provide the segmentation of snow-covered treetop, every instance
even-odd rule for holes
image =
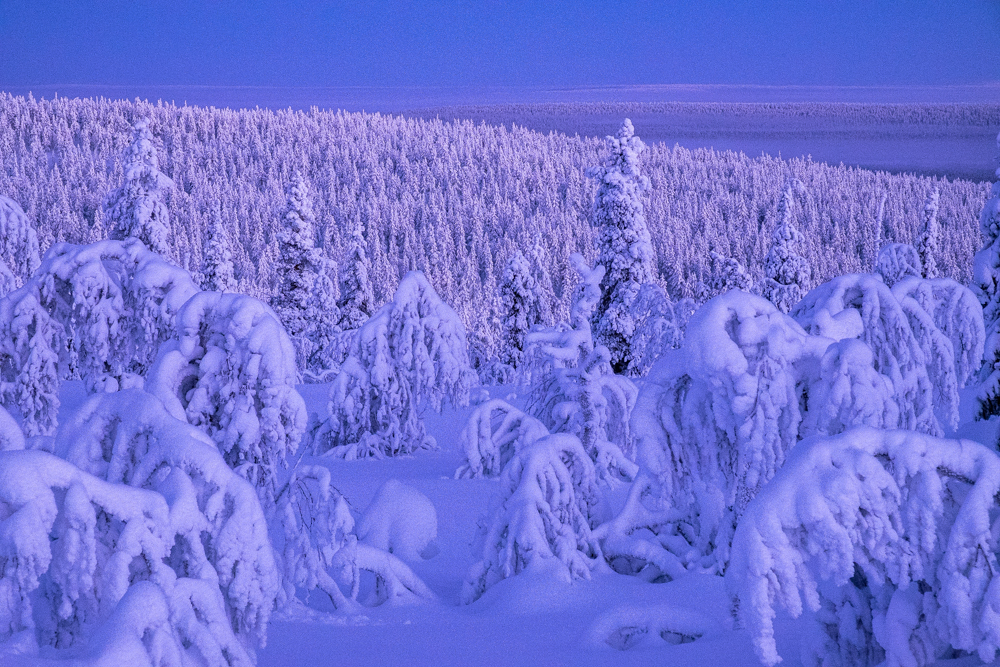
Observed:
[[[923,273],[920,255],[917,249],[910,244],[898,243],[889,243],[882,246],[878,254],[875,267],[875,272],[880,275],[887,286],[891,287],[897,282],[907,276],[921,277]]]
[[[935,188],[928,197],[921,213],[921,227],[918,238],[915,244],[920,257],[923,271],[923,278],[938,278],[937,256],[940,244],[940,225],[938,219],[940,188]]]
[[[133,142],[124,154],[124,183],[108,198],[108,219],[112,227],[111,238],[117,240],[135,237],[139,239],[155,252],[162,255],[168,254],[169,214],[162,195],[173,187],[173,181],[158,169],[158,160],[147,121],[141,120],[135,124]]]

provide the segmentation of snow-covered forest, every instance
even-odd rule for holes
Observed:
[[[818,666],[990,664],[1000,649],[1000,444],[1000,168],[995,184],[872,172],[811,162],[646,144],[627,118],[602,141],[460,122],[337,112],[243,111],[104,100],[38,100],[0,95],[0,664],[153,665],[315,664],[338,651],[375,663],[381,651],[418,664],[629,664],[672,661],[689,664],[799,663]],[[958,105],[926,113],[984,114]],[[917,108],[889,114],[919,123]],[[509,655],[496,645],[526,636]],[[414,632],[438,638],[413,649]]]

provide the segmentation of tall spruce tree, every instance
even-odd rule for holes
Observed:
[[[922,213],[922,227],[917,241],[915,245],[921,259],[923,274],[924,278],[938,278],[938,270],[936,258],[940,243],[940,226],[938,221],[939,199],[939,189],[935,188],[927,198]]]
[[[337,304],[340,312],[339,326],[343,331],[357,329],[369,319],[375,310],[373,290],[369,276],[371,265],[367,255],[360,219],[351,229],[351,242],[340,286],[340,298]]]
[[[592,322],[599,342],[608,348],[612,367],[616,373],[635,373],[630,342],[637,325],[631,311],[631,305],[643,283],[651,282],[653,275],[653,253],[650,236],[646,224],[642,195],[650,186],[649,179],[640,173],[639,158],[646,145],[635,135],[631,121],[626,119],[615,137],[608,137],[609,155],[603,165],[589,169],[587,174],[598,181],[599,187],[594,199],[593,222],[599,234],[598,264],[604,267],[605,274],[601,284],[602,296],[594,312]]]
[[[291,181],[278,235],[279,258],[278,269],[279,283],[271,301],[272,306],[295,344],[299,369],[303,369],[311,350],[307,335],[311,325],[308,312],[316,281],[322,262],[322,256],[315,246],[315,218],[307,185],[300,174],[296,172]]]
[[[516,370],[521,365],[524,355],[525,337],[534,325],[542,323],[542,306],[537,285],[530,271],[529,263],[520,251],[516,251],[509,261],[503,275],[500,291],[503,312],[501,349],[498,356],[501,362]]]
[[[212,218],[204,239],[202,255],[201,282],[202,288],[209,291],[226,292],[236,291],[237,282],[235,277],[230,238],[228,231],[223,223],[219,210],[215,209],[212,214]]]
[[[798,252],[798,246],[804,241],[804,237],[793,224],[793,215],[792,211],[794,191],[801,183],[793,182],[788,184],[778,204],[777,216],[778,220],[773,236],[773,244],[764,260],[764,275],[763,296],[773,303],[780,311],[787,313],[803,297],[810,272],[808,263]]]
[[[124,181],[121,187],[112,194],[108,201],[106,226],[112,230],[110,235],[112,239],[121,240],[135,236],[153,251],[165,256],[168,252],[169,218],[167,207],[162,201],[164,193],[173,187],[173,181],[158,169],[158,159],[147,120],[141,120],[135,124],[133,141],[124,154]]]

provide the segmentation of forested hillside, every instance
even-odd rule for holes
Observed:
[[[318,246],[338,262],[348,253],[352,229],[360,222],[373,267],[372,278],[376,303],[388,301],[400,279],[411,269],[422,269],[445,301],[453,305],[479,346],[496,353],[501,274],[517,248],[548,272],[542,278],[558,301],[554,317],[565,318],[576,277],[568,259],[575,251],[595,260],[595,234],[589,217],[597,184],[586,177],[586,169],[599,163],[603,141],[492,126],[357,113],[214,109],[107,100],[37,100],[0,94],[0,192],[18,201],[37,226],[42,250],[57,241],[88,242],[108,237],[107,197],[123,183],[122,162],[135,122],[147,118],[163,172],[174,181],[164,196],[170,218],[169,255],[194,272],[201,266],[203,237],[216,213],[234,234],[233,254],[237,284],[247,293],[268,298],[276,285],[277,233],[287,185],[296,171],[301,172],[313,198]],[[646,199],[646,216],[655,254],[655,277],[673,298],[710,296],[710,252],[739,260],[757,279],[770,244],[784,184],[793,177],[801,182],[794,213],[812,275],[807,288],[844,273],[870,270],[883,242],[915,242],[925,200],[936,187],[940,190],[938,219],[945,230],[936,260],[941,274],[967,284],[978,239],[977,218],[988,193],[988,184],[881,173],[803,161],[653,145],[642,155],[642,169],[652,183]],[[917,108],[893,112],[901,118],[921,117]]]

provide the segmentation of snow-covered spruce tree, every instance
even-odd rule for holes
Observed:
[[[778,205],[777,215],[778,221],[773,234],[773,243],[764,260],[764,282],[762,288],[762,295],[776,305],[779,310],[787,313],[805,295],[805,287],[810,277],[810,268],[807,261],[798,254],[798,246],[803,243],[804,237],[793,224],[794,217],[792,211],[795,182],[787,185]]]
[[[935,414],[934,398],[936,389],[949,414],[958,401],[954,372],[954,350],[944,350],[941,337],[931,321],[924,321],[925,326],[914,332],[910,316],[886,285],[876,276],[869,274],[854,274],[838,277],[812,290],[792,311],[792,315],[809,333],[834,339],[859,338],[872,350],[875,370],[890,380],[896,402],[900,409],[898,427],[938,435],[943,434],[942,426]],[[925,350],[935,352],[929,360]],[[949,354],[952,366],[948,367]]]
[[[165,257],[171,251],[168,243],[169,227],[169,215],[162,196],[173,187],[173,181],[158,169],[158,159],[147,120],[140,120],[134,126],[133,142],[126,151],[123,160],[124,181],[120,188],[111,194],[106,204],[107,218],[105,224],[111,230],[110,239],[123,240],[130,237],[137,238],[153,251]]]
[[[520,251],[516,251],[511,257],[505,269],[500,287],[500,295],[503,311],[501,345],[499,355],[499,361],[515,371],[521,366],[524,357],[525,337],[532,327],[542,323],[541,302],[535,282],[530,272],[529,264]]]
[[[398,455],[433,446],[433,440],[426,434],[421,415],[426,406],[440,412],[446,401],[454,405],[466,405],[476,375],[469,365],[465,331],[456,313],[441,300],[422,273],[414,271],[403,277],[392,301],[383,306],[358,332],[350,354],[330,389],[329,418],[316,440],[318,450],[349,459]]]
[[[963,388],[982,368],[986,336],[982,309],[974,292],[968,288],[948,278],[923,279],[908,276],[891,287],[893,295],[902,303],[908,298],[913,300],[932,317],[936,326],[951,342],[955,357],[955,370],[958,386]]]
[[[676,576],[688,570],[724,571],[733,531],[748,502],[784,462],[785,455],[798,440],[805,394],[818,360],[832,341],[807,334],[800,326],[765,299],[734,290],[708,301],[691,319],[681,348],[667,352],[650,374],[640,393],[631,419],[641,468],[622,513],[599,530],[605,555],[613,569],[652,580]]]
[[[940,192],[936,187],[928,197],[924,205],[921,216],[921,229],[915,245],[919,255],[923,272],[923,278],[938,278],[937,256],[940,244],[940,228],[938,217]]]
[[[290,339],[271,309],[252,297],[233,293],[201,292],[188,300],[177,315],[174,337],[162,345],[157,358],[147,377],[147,389],[162,401],[171,415],[201,428],[214,440],[227,464],[236,470],[255,487],[265,508],[272,509],[279,470],[287,466],[287,457],[298,444],[305,430],[307,417],[304,402],[295,389],[296,378],[295,353]]]
[[[682,339],[682,331],[678,324],[675,309],[664,289],[655,283],[646,283],[641,287],[637,296],[631,306],[634,321],[638,322],[632,341],[634,371],[639,375],[646,375],[652,367],[666,351],[678,347]]]
[[[6,405],[15,407],[20,414],[25,434],[29,436],[52,436],[55,431],[60,403],[59,398],[60,373],[59,368],[59,352],[64,339],[64,330],[38,301],[38,295],[29,289],[23,294],[16,294],[11,298],[0,298],[0,373],[3,401]]]
[[[598,181],[599,187],[594,199],[592,219],[598,233],[598,264],[606,269],[601,285],[601,296],[593,315],[593,325],[598,341],[609,350],[611,364],[616,373],[633,374],[631,340],[637,324],[632,318],[630,307],[642,284],[651,282],[653,277],[653,251],[642,202],[642,193],[649,189],[649,179],[640,173],[639,156],[645,149],[643,142],[635,136],[632,122],[627,118],[615,137],[607,137],[610,153],[603,165],[589,169],[587,174]]]
[[[710,253],[711,271],[707,285],[708,294],[713,297],[724,293],[730,290],[740,290],[744,292],[752,292],[754,287],[753,280],[746,268],[735,258],[723,256],[713,251]]]
[[[600,285],[605,268],[598,264],[591,270],[581,255],[575,254],[569,259],[581,275],[568,323],[561,323],[554,328],[537,330],[527,335],[526,341],[529,351],[532,393],[528,410],[553,433],[570,433],[579,438],[585,450],[594,462],[599,478],[605,481],[632,479],[636,471],[629,422],[637,391],[634,384],[627,378],[612,373],[608,348],[594,343],[590,324],[592,315],[600,297]]]
[[[370,274],[371,264],[368,258],[360,221],[351,229],[351,239],[340,287],[340,297],[338,304],[340,316],[339,325],[342,330],[352,330],[360,328],[376,311]]]
[[[20,286],[40,265],[39,246],[36,231],[19,205],[8,197],[0,195],[0,272],[4,268],[14,277],[14,283],[10,283],[10,276],[4,275],[6,285],[0,296],[7,293]]]
[[[907,276],[921,277],[923,272],[920,255],[916,248],[910,244],[896,243],[889,243],[882,246],[878,254],[875,267],[875,273],[881,276],[886,285],[890,287]]]
[[[992,186],[990,198],[986,201],[980,214],[979,223],[982,246],[973,258],[973,282],[977,289],[980,302],[983,307],[987,333],[992,335],[997,320],[1000,315],[1000,167],[996,171],[997,180]],[[998,134],[997,145],[1000,149],[1000,134]]]
[[[318,274],[322,267],[322,254],[315,247],[315,216],[307,185],[300,174],[296,173],[288,187],[286,204],[281,217],[281,225],[278,231],[279,262],[276,271],[278,282],[270,304],[295,345],[297,368],[303,370],[312,348],[307,336],[310,328],[309,308]]]
[[[995,522],[1000,481],[1000,460],[994,452],[972,441],[945,440],[913,432],[856,428],[834,437],[818,437],[802,441],[790,453],[784,465],[747,508],[734,537],[731,564],[726,576],[741,622],[751,632],[758,657],[768,666],[780,661],[774,640],[773,620],[779,607],[796,618],[807,608],[815,613],[819,640],[805,651],[804,664],[817,666],[929,665],[953,649],[977,654],[982,662],[993,662],[1000,644],[1000,589]]]
[[[482,537],[482,559],[473,566],[463,586],[462,599],[467,604],[475,601],[491,586],[506,578],[524,571],[546,572],[567,581],[590,577],[591,570],[603,563],[599,545],[591,533],[600,520],[598,514],[601,498],[593,463],[577,437],[567,434],[547,435],[515,452],[501,474],[501,501]]]
[[[141,391],[131,390],[93,397],[58,436],[55,448],[65,459],[38,451],[0,451],[0,544],[10,566],[0,582],[0,643],[17,633],[37,646],[48,646],[78,658],[85,655],[96,664],[203,664],[221,667],[252,666],[254,649],[263,643],[269,614],[278,590],[278,578],[259,503],[251,488],[228,469],[210,441],[196,430],[168,416],[158,401]]]
[[[339,324],[340,314],[337,304],[339,295],[337,281],[337,263],[322,255],[320,270],[317,275],[308,311],[310,326],[308,336],[311,343],[311,353],[307,363],[307,373],[305,377],[324,382],[326,377],[338,370],[345,354],[344,341]]]
[[[214,209],[212,215],[211,221],[204,239],[204,243],[202,252],[201,285],[204,290],[220,292],[230,292],[236,290],[236,281],[232,255],[231,242],[228,230],[224,224],[219,209]]]

